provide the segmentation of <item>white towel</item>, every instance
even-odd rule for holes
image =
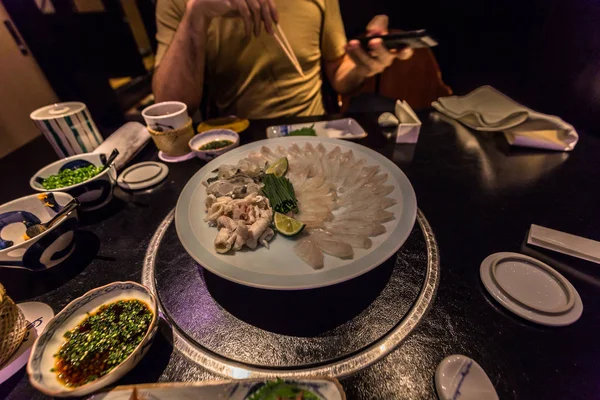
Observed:
[[[108,137],[99,147],[94,150],[94,153],[101,153],[110,154],[115,147],[120,152],[115,161],[115,166],[118,171],[133,158],[144,146],[151,138],[146,126],[138,122],[127,122]]]
[[[459,121],[470,128],[480,131],[503,132],[510,145],[562,151],[569,151],[573,150],[578,140],[578,135],[573,126],[567,123],[558,117],[536,112],[517,103],[502,93],[490,86],[483,86],[464,96],[441,97],[431,105],[442,113]]]

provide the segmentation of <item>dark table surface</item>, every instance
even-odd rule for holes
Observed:
[[[419,206],[431,224],[439,245],[441,258],[441,281],[434,305],[421,324],[398,349],[369,369],[341,381],[350,399],[436,399],[433,376],[438,363],[449,354],[464,354],[473,358],[486,370],[502,399],[585,399],[600,398],[598,383],[600,348],[597,332],[600,322],[600,269],[594,264],[554,253],[528,248],[523,245],[529,226],[533,223],[600,241],[600,160],[600,139],[583,133],[573,153],[546,152],[527,149],[510,148],[500,134],[473,132],[434,113],[419,113],[423,124],[417,145],[397,145],[384,139],[376,123],[377,113],[351,114],[370,134],[359,142],[390,158],[402,168],[414,186]],[[38,273],[0,269],[0,278],[15,301],[44,301],[58,312],[70,301],[91,289],[118,280],[140,280],[143,258],[149,241],[159,223],[175,205],[180,191],[191,176],[204,164],[196,159],[183,163],[169,165],[170,173],[165,183],[149,192],[132,195],[116,189],[116,198],[104,209],[82,218],[78,241],[78,261]],[[532,324],[506,311],[487,294],[479,278],[479,265],[487,255],[501,251],[526,252],[550,263],[567,277],[580,293],[584,306],[582,318],[570,327],[555,328]],[[119,384],[164,381],[218,379],[189,361],[170,346],[167,335],[159,335],[146,357]],[[41,137],[0,161],[1,180],[0,203],[31,193],[28,182],[34,171],[57,158],[50,147]],[[0,386],[0,398],[19,399],[46,398],[30,386],[24,369]],[[265,138],[265,127],[275,123],[292,123],[318,119],[291,119],[253,121],[249,129],[241,135],[243,143]],[[134,161],[157,160],[155,147],[149,144]]]

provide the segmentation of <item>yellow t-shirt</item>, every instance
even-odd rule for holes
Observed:
[[[321,60],[334,60],[344,55],[346,40],[338,0],[275,0],[280,19],[279,23],[298,59],[305,76],[299,75],[273,36],[267,34],[262,27],[260,36],[245,37],[243,21],[239,18],[215,18],[210,23],[207,36],[205,85],[211,98],[215,101],[222,115],[235,115],[247,118],[269,118],[294,115],[306,116],[324,114],[321,92]],[[158,46],[156,61],[158,65],[172,39],[185,11],[186,0],[159,0],[157,7],[157,36]]]

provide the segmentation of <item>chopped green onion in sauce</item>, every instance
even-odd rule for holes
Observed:
[[[198,148],[202,151],[210,150],[214,150],[226,147],[234,143],[232,142],[234,141],[226,140],[215,140],[205,144]]]
[[[249,396],[246,398],[249,400],[317,400],[320,398],[311,391],[301,388],[293,383],[284,381],[279,378],[275,381],[268,381]]]
[[[135,349],[143,339],[149,328],[153,318],[153,313],[143,301],[135,300],[121,300],[101,306],[95,313],[91,313],[78,326],[64,334],[66,340],[55,357],[56,361],[52,372],[56,372],[59,380],[68,387],[77,387],[93,381],[105,375],[125,360]]]
[[[90,166],[81,167],[74,170],[70,169],[66,169],[55,175],[50,175],[43,180],[42,185],[45,189],[49,190],[61,188],[81,183],[90,179],[97,175],[105,169],[101,166],[89,165]]]

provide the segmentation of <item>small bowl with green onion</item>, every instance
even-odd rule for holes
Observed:
[[[199,158],[205,161],[209,161],[239,146],[239,135],[235,131],[227,129],[215,129],[213,130],[209,130],[196,135],[190,139],[189,146],[192,151]]]
[[[30,180],[30,186],[35,190],[41,192],[66,192],[79,200],[82,210],[87,211],[98,209],[109,203],[112,198],[113,189],[116,178],[116,172],[114,167],[105,167],[108,155],[99,153],[86,153],[65,158],[48,165],[36,172]]]

